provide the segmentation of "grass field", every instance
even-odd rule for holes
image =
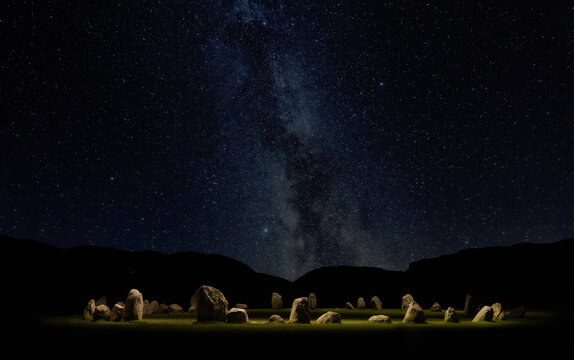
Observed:
[[[217,358],[292,357],[303,356],[328,357],[371,356],[387,358],[391,357],[486,358],[523,358],[538,355],[546,358],[559,355],[562,349],[566,348],[568,333],[560,330],[561,314],[541,311],[529,311],[526,318],[504,321],[472,323],[470,318],[461,316],[460,323],[443,323],[444,312],[424,311],[428,321],[424,324],[402,323],[404,311],[399,309],[368,310],[322,309],[312,310],[312,324],[268,323],[270,314],[278,314],[288,321],[289,310],[248,309],[249,324],[231,324],[212,322],[196,322],[195,316],[188,313],[156,314],[145,316],[143,320],[132,322],[83,321],[80,316],[43,317],[35,330],[42,348],[46,351],[57,351],[88,348],[94,351],[112,352],[116,354],[125,350],[146,353],[182,353],[192,355],[200,351],[210,351]],[[314,320],[328,310],[340,312],[342,319],[342,324],[315,324]],[[392,324],[370,323],[366,320],[374,314],[384,314],[391,317]]]

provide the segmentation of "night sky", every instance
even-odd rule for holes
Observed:
[[[0,7],[1,50],[0,87],[0,233],[66,247],[89,244],[135,251],[151,249],[162,252],[193,251],[223,254],[249,264],[254,270],[293,279],[312,269],[328,265],[376,266],[391,270],[404,270],[411,261],[469,248],[525,242],[552,242],[574,236],[574,101],[573,94],[574,9],[570,2],[488,1],[268,1],[230,0],[222,1],[45,1],[3,1]]]

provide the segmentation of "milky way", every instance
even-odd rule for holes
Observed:
[[[4,47],[1,143],[0,232],[11,236],[31,238],[64,247],[87,244],[133,250],[216,252],[243,261],[258,271],[294,279],[312,269],[328,265],[376,266],[396,270],[405,269],[411,261],[469,248],[525,242],[552,242],[574,235],[574,179],[572,85],[572,8],[555,5],[489,2],[405,3],[378,1],[229,1],[124,1],[114,4],[47,1],[39,3],[13,2],[3,6],[2,24],[9,38]]]

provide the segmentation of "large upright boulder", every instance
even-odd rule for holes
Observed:
[[[493,311],[493,320],[499,320],[500,315],[502,312],[502,307],[501,303],[497,302],[493,304],[492,303],[491,307]]]
[[[310,309],[316,309],[317,307],[317,298],[315,293],[310,293],[309,296],[309,301]]]
[[[359,297],[357,301],[357,309],[366,309],[366,305],[365,301],[363,297]]]
[[[472,296],[469,294],[467,294],[465,300],[464,310],[463,310],[465,315],[471,315],[472,309]]]
[[[275,292],[273,292],[271,298],[271,305],[272,309],[280,309],[283,307],[283,303],[282,296],[279,294]]]
[[[310,323],[310,312],[309,299],[306,297],[299,297],[301,298],[296,298],[293,302],[289,319],[289,323]]]
[[[445,312],[444,319],[445,322],[453,322],[458,323],[459,321],[458,315],[454,308],[453,307],[449,307]]]
[[[406,310],[409,308],[410,302],[411,304],[414,300],[413,296],[411,294],[407,294],[402,297],[402,301],[401,308],[402,310]]]
[[[126,299],[125,304],[123,315],[123,320],[141,320],[143,316],[143,297],[141,293],[136,289],[131,289]]]
[[[93,320],[93,315],[96,307],[94,299],[90,299],[88,302],[88,303],[84,309],[83,314],[83,318],[89,320]]]
[[[320,316],[316,321],[316,324],[339,323],[341,323],[341,316],[338,312],[328,311]]]
[[[191,303],[193,307],[195,305],[197,317],[197,321],[220,321],[225,322],[227,316],[228,302],[222,292],[211,286],[203,285],[193,294]]]
[[[382,310],[382,303],[378,296],[373,296],[371,299],[369,304],[371,309],[372,308],[378,310]]]
[[[476,314],[472,321],[472,322],[487,321],[492,321],[494,312],[492,308],[489,306],[483,306],[480,311]]]
[[[419,304],[414,301],[412,301],[409,305],[409,306],[405,315],[403,319],[403,323],[410,322],[420,323],[424,323],[426,320],[423,309],[421,308]]]

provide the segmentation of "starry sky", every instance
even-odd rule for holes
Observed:
[[[45,1],[3,1],[0,7],[0,27],[3,33],[0,90],[0,233],[66,247],[89,244],[135,251],[151,249],[162,252],[193,251],[224,254],[246,263],[257,271],[293,279],[312,269],[329,265],[376,266],[391,270],[404,270],[411,261],[469,248],[525,242],[552,242],[574,236],[574,130],[573,95],[574,8],[567,2],[497,1],[284,1],[244,0]]]

